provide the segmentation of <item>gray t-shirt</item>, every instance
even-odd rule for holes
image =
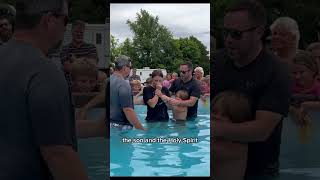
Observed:
[[[129,121],[127,119],[123,111],[123,108],[129,107],[134,108],[133,101],[133,97],[130,84],[125,80],[122,78],[118,76],[113,74],[110,78],[110,122],[114,122],[120,124],[131,125]]]
[[[34,180],[53,179],[41,154],[39,146],[54,145],[71,145],[76,150],[76,144],[74,110],[67,84],[63,72],[49,60],[37,49],[26,43],[11,40],[5,45],[0,47],[0,80],[1,84],[0,89],[0,117],[0,180],[30,179]]]

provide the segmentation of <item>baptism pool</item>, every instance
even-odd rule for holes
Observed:
[[[280,158],[280,177],[276,180],[320,180],[320,157],[319,153],[320,147],[320,134],[318,131],[320,128],[320,112],[316,113],[310,113],[311,121],[311,125],[309,129],[302,129],[295,125],[289,118],[284,120],[282,135],[282,140]]]
[[[209,99],[204,103],[199,100],[198,113],[198,117],[194,120],[183,123],[177,123],[173,121],[166,122],[146,123],[145,119],[147,110],[146,106],[140,105],[135,106],[135,110],[143,125],[149,130],[145,132],[138,130],[132,130],[124,132],[120,132],[111,128],[110,137],[110,176],[210,176],[210,116]],[[169,116],[172,117],[172,113],[169,109]]]

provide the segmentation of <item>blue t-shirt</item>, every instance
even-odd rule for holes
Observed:
[[[44,55],[39,49],[34,48],[31,44],[10,40],[7,44],[0,47],[0,80],[1,84],[0,89],[0,112],[1,116],[0,121],[0,179],[30,179],[34,180],[53,179],[45,161],[40,151],[40,146],[61,145],[71,145],[76,150],[77,143],[75,133],[75,125],[74,110],[69,89],[64,74],[61,69],[48,59]]]
[[[117,75],[113,74],[110,78],[110,122],[112,122],[125,125],[131,125],[131,124],[126,117],[123,111],[123,108],[134,108],[133,102],[133,98],[130,84],[125,80]]]

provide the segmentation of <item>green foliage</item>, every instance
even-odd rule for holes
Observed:
[[[146,67],[155,68],[164,68],[171,72],[176,72],[178,69],[180,64],[185,61],[186,58],[190,59],[194,65],[199,65],[203,67],[208,74],[209,70],[209,61],[208,52],[203,44],[196,38],[192,36],[187,38],[173,39],[172,33],[164,26],[160,24],[158,16],[154,17],[144,10],[140,10],[136,17],[136,20],[132,22],[128,20],[127,22],[134,35],[132,41],[128,38],[122,43],[116,47],[111,44],[111,48],[116,48],[120,50],[111,50],[111,52],[119,52],[132,58],[133,60],[133,65],[138,68]]]
[[[112,35],[110,36],[111,48],[111,62],[114,62],[114,59],[120,55],[119,40],[117,39]]]

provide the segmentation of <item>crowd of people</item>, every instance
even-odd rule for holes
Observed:
[[[115,59],[115,64],[109,68],[113,69],[110,78],[110,127],[122,130],[132,129],[133,127],[137,129],[146,130],[142,125],[134,110],[134,105],[147,105],[147,111],[146,122],[151,122],[168,121],[169,119],[168,109],[173,109],[173,120],[178,121],[184,121],[190,119],[197,118],[198,100],[202,97],[205,101],[207,96],[210,96],[210,76],[203,77],[204,73],[202,68],[198,67],[193,70],[193,65],[188,60],[184,63],[180,64],[180,76],[176,73],[167,73],[165,78],[162,70],[154,70],[146,80],[147,81],[142,84],[140,76],[136,74],[137,70],[138,69],[132,68],[132,60],[126,56],[122,55]]]
[[[284,118],[289,117],[300,127],[308,126],[311,120],[307,113],[312,110],[320,110],[319,93],[320,89],[319,80],[319,62],[320,42],[313,42],[305,50],[299,49],[300,32],[298,23],[292,17],[279,17],[267,28],[266,10],[260,2],[251,0],[233,2],[225,11],[223,25],[225,49],[219,51],[213,56],[212,67],[214,87],[212,97],[212,135],[211,142],[212,162],[213,166],[212,170],[213,178],[219,180],[231,179],[235,180],[276,179],[279,175],[279,161],[282,127]],[[271,33],[266,36],[265,32],[269,29]]]

